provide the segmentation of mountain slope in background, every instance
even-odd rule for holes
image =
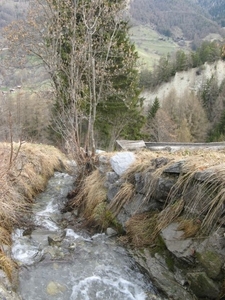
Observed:
[[[220,16],[225,18],[224,8],[225,4],[221,4],[221,0],[216,1],[204,0],[151,0],[131,0],[130,5],[130,12],[132,19],[134,25],[143,25],[150,24],[153,29],[164,35],[173,37],[175,39],[184,39],[188,40],[201,39],[205,38],[208,34],[213,33],[224,35],[224,31],[222,30]],[[219,23],[215,21],[219,19]]]
[[[198,3],[205,9],[206,9],[213,19],[214,20],[220,25],[223,27],[225,27],[225,2],[221,0],[198,0]]]

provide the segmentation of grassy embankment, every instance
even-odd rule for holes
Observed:
[[[1,184],[0,196],[0,267],[5,271],[10,281],[13,281],[17,266],[5,252],[4,250],[5,246],[10,248],[12,242],[11,239],[11,232],[15,226],[22,226],[24,221],[24,216],[29,214],[31,206],[34,200],[35,195],[44,190],[48,180],[53,174],[55,170],[61,171],[67,169],[67,159],[59,150],[52,146],[32,144],[26,143],[21,145],[16,143],[12,145],[4,143],[0,143],[0,186]]]
[[[165,169],[177,162],[182,162],[182,170],[168,196],[168,198],[162,211],[153,211],[131,217],[126,224],[126,240],[135,247],[142,247],[155,245],[156,239],[160,231],[174,221],[180,222],[180,229],[184,231],[184,237],[190,237],[199,234],[207,235],[218,226],[218,221],[222,212],[225,199],[224,187],[225,177],[225,170],[224,165],[220,163],[225,161],[225,151],[193,151],[184,150],[186,151],[173,153],[163,152],[140,151],[136,153],[136,162],[122,176],[122,183],[118,192],[110,203],[107,202],[107,190],[104,185],[106,177],[97,170],[84,180],[83,187],[78,195],[74,200],[73,205],[82,208],[84,215],[92,225],[103,230],[110,226],[120,229],[116,217],[124,205],[129,203],[135,194],[135,174],[139,173],[146,174],[152,173],[146,181],[144,188],[146,201],[150,201],[151,197],[154,197],[154,192],[157,187],[158,180]],[[155,166],[155,160],[163,157],[166,163],[158,167]],[[189,189],[194,185],[198,192],[190,194]],[[115,153],[103,154],[108,158]],[[205,179],[197,180],[201,176]],[[204,172],[202,176],[200,172]]]

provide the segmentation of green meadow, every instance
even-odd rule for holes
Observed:
[[[139,26],[135,26],[131,28],[129,32],[132,42],[134,42],[140,58],[139,60],[141,68],[147,68],[151,69],[155,63],[159,60],[160,57],[169,53],[176,52],[179,48],[179,46],[169,38],[162,36],[148,26],[140,25]]]

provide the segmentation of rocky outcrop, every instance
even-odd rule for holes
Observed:
[[[213,202],[217,197],[216,192],[220,193],[216,187],[222,182],[216,182],[213,195],[208,193],[214,186],[213,180],[218,179],[218,167],[198,168],[190,173],[184,158],[173,162],[169,157],[160,156],[149,161],[148,168],[137,172],[129,173],[129,162],[121,174],[116,172],[114,167],[106,157],[100,159],[100,170],[105,176],[104,186],[107,190],[107,197],[108,207],[112,208],[116,198],[118,203],[118,195],[128,182],[134,189],[131,197],[121,205],[121,209],[114,214],[127,236],[132,218],[139,216],[139,223],[153,213],[156,221],[149,230],[149,244],[140,243],[140,247],[133,246],[130,250],[138,263],[149,273],[150,277],[160,290],[171,299],[224,299],[225,293],[225,231],[223,215],[223,198],[217,198],[221,201],[219,209],[212,212],[214,205],[218,205],[219,201]],[[133,155],[130,161],[134,162]],[[203,197],[199,197],[202,192]],[[212,218],[211,224],[209,218]]]

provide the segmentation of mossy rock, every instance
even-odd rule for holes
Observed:
[[[195,272],[191,273],[188,273],[187,275],[190,285],[190,287],[193,292],[197,297],[202,298],[217,299],[219,295],[219,289],[217,285],[207,276],[205,272]]]
[[[219,254],[215,253],[217,252],[209,251],[205,251],[201,253],[198,253],[197,251],[196,255],[199,262],[203,267],[208,277],[209,277],[213,279],[218,278],[220,274],[222,266],[223,266],[223,261]]]

